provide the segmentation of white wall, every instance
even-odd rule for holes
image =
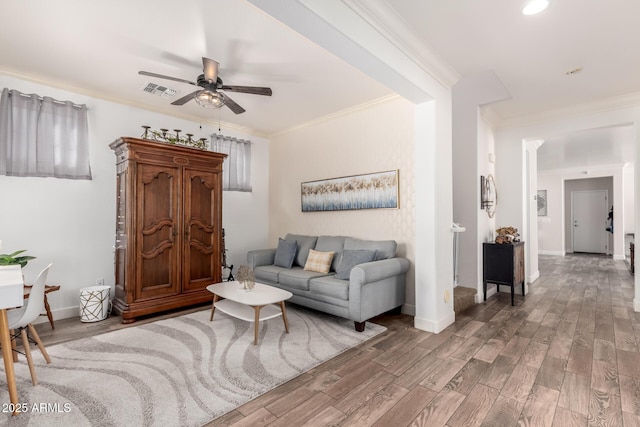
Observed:
[[[488,153],[493,153],[493,133],[491,128],[481,117],[479,107],[510,97],[508,92],[492,70],[463,77],[455,84],[452,91],[453,131],[453,208],[454,222],[462,224],[466,229],[460,236],[458,279],[460,285],[476,289],[476,301],[480,300],[482,289],[482,242],[492,240],[496,222],[480,207],[480,177],[494,172],[493,164],[489,162]]]
[[[477,295],[476,302],[480,302],[483,286],[483,254],[482,243],[494,241],[495,235],[496,225],[495,216],[491,219],[486,211],[480,209],[480,185],[479,180],[480,175],[485,176],[491,174],[495,176],[495,163],[489,160],[489,155],[494,156],[495,150],[495,143],[493,130],[487,122],[483,119],[478,110],[478,147],[476,163],[477,171],[474,199],[477,216],[477,225],[475,238],[475,246],[476,266],[474,287],[477,291]],[[458,173],[457,169],[454,174]]]
[[[547,191],[547,215],[543,217],[537,217],[538,231],[538,245],[540,254],[565,256],[565,250],[564,193],[564,189],[562,177],[557,174],[539,172],[537,178],[537,189]]]
[[[635,191],[634,178],[634,166],[631,164],[627,164],[623,169],[623,193],[624,191],[623,202],[624,216],[623,231],[625,234],[630,233],[634,233],[635,227],[634,213],[635,207],[635,199],[633,196]]]
[[[414,161],[413,155],[414,139],[414,105],[402,98],[396,97],[384,102],[275,135],[271,138],[270,215],[269,247],[276,247],[278,237],[283,237],[288,233],[315,235],[343,235],[375,240],[392,239],[398,242],[397,254],[412,261],[407,280],[405,312],[415,312],[414,271],[415,210]],[[320,212],[301,212],[301,182],[384,171],[399,169],[400,209],[384,209]]]
[[[25,249],[37,259],[29,263],[24,271],[26,281],[33,281],[40,270],[50,262],[55,263],[49,274],[49,283],[61,284],[61,291],[50,294],[49,299],[55,318],[78,316],[79,288],[95,285],[96,279],[103,278],[106,285],[114,286],[115,176],[115,157],[107,145],[120,136],[139,137],[142,133],[141,125],[148,125],[155,129],[163,128],[178,129],[192,133],[197,137],[205,137],[218,130],[194,123],[6,76],[0,75],[0,86],[86,105],[90,108],[88,115],[91,163],[93,181],[79,181],[49,178],[29,178],[0,176],[0,187],[5,201],[0,212],[0,239],[3,243],[3,252]],[[231,256],[230,261],[237,265],[245,262],[246,250],[265,245],[267,238],[268,208],[268,168],[269,142],[265,139],[222,129],[222,133],[253,140],[253,193],[224,193],[223,222],[227,235],[226,244]]]

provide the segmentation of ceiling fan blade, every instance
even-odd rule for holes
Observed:
[[[144,71],[139,71],[138,74],[153,77],[170,80],[189,84],[196,86],[197,86],[197,84],[193,82],[183,79],[167,76],[150,72]]]
[[[223,98],[225,102],[225,105],[230,109],[236,114],[240,114],[246,111],[246,110],[239,105],[228,96],[222,93],[217,92],[223,97]]]
[[[259,95],[270,96],[273,94],[271,88],[265,87],[241,86],[230,86],[224,85],[219,89],[223,90],[233,92],[253,94]]]
[[[195,98],[199,93],[203,92],[203,90],[197,90],[183,97],[178,99],[170,104],[173,105],[183,105],[187,102]]]
[[[219,63],[215,61],[208,58],[202,57],[203,65],[203,70],[205,79],[211,83],[215,83],[218,77],[218,73]]]

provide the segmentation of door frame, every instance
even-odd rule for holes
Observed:
[[[574,193],[604,193],[605,197],[604,204],[604,214],[603,218],[605,218],[608,213],[609,209],[609,191],[605,189],[601,190],[583,190],[571,191],[571,210],[570,214],[571,234],[571,252],[575,254],[575,240],[574,233],[575,227],[573,226],[574,222]],[[611,248],[610,248],[608,236],[605,236],[605,254],[607,255],[611,255]]]

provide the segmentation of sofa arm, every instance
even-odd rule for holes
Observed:
[[[357,265],[351,271],[349,289],[349,318],[357,322],[362,322],[404,304],[405,300],[406,274],[410,265],[409,261],[404,258],[393,258]]]
[[[273,265],[275,258],[276,248],[271,248],[269,249],[262,249],[249,251],[247,254],[247,260],[251,269],[253,269],[258,266],[269,265]]]
[[[410,264],[408,260],[404,258],[396,257],[357,265],[351,270],[350,277],[350,284],[361,285],[368,283],[375,282],[391,277],[404,274],[408,271]]]

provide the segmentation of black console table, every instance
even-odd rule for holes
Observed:
[[[522,284],[522,294],[524,299],[525,289],[524,248],[524,242],[517,242],[509,244],[483,243],[483,283],[484,301],[486,301],[487,287],[487,283],[491,283],[496,284],[496,289],[499,293],[499,286],[511,286],[511,304],[514,305],[514,288],[518,285]]]

